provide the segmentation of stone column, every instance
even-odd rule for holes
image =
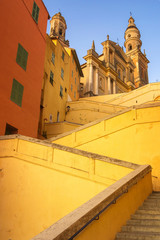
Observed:
[[[110,63],[110,57],[109,54],[110,56],[109,50],[109,46],[107,49],[107,63]]]
[[[109,75],[108,78],[108,94],[111,94],[111,79]]]
[[[94,91],[95,90],[94,92],[97,96],[98,94],[98,83],[99,75],[99,71],[97,67],[96,70],[96,76],[95,83],[95,87]]]
[[[89,65],[89,82],[88,91],[93,91],[93,66],[91,62]]]
[[[113,84],[113,94],[116,94],[116,81],[114,79]]]

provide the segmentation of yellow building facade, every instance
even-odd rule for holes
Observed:
[[[66,101],[74,101],[79,99],[79,94],[80,76],[83,76],[75,49],[69,48],[69,41],[65,39],[65,31],[67,27],[65,20],[62,15],[59,13],[52,17],[51,22],[50,35],[46,35],[46,45],[45,62],[43,82],[42,88],[41,101],[41,109],[39,125],[39,134],[47,138],[47,129],[45,128],[45,124],[51,124],[54,122],[62,122],[65,120],[66,108]]]

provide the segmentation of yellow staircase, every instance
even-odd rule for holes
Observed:
[[[149,240],[153,239],[156,240],[160,240],[160,192],[153,192],[148,198],[148,199],[144,201],[143,205],[136,211],[134,215],[132,215],[130,220],[128,220],[126,225],[122,227],[122,228],[121,232],[117,234],[115,240],[126,240],[124,239],[131,240]]]

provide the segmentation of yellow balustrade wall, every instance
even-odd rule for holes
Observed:
[[[87,153],[75,149],[67,148],[42,141],[21,136],[0,137],[0,225],[0,239],[28,240],[50,226],[52,224],[90,199],[110,185],[134,170],[123,163],[122,166],[105,161],[100,160],[97,155],[94,157]]]
[[[116,99],[111,99],[111,100],[107,102],[113,104],[118,104],[124,106],[128,106],[137,105],[139,104],[148,103],[155,100],[156,98],[160,96],[160,83],[152,83],[150,84],[144,85],[143,87],[137,88],[137,89],[130,92],[122,95],[118,97],[114,98]]]
[[[116,105],[102,103],[100,102],[88,101],[86,100],[82,101],[82,99],[79,101],[71,102],[67,102],[67,106],[69,106],[70,107],[68,112],[66,115],[66,121],[72,122],[74,123],[85,124],[93,121],[99,119],[103,118],[108,115],[124,109],[125,109],[125,107]]]
[[[64,122],[47,123],[45,124],[45,128],[47,132],[47,138],[50,138],[56,136],[65,132],[71,131],[81,126],[81,124],[76,124],[69,122],[64,121]]]
[[[123,113],[110,117],[106,118],[106,120],[94,122],[87,125],[76,130],[69,134],[65,134],[52,140],[53,142],[72,147],[84,150],[127,161],[139,164],[150,164],[153,169],[153,181],[155,190],[160,190],[160,167],[159,163],[160,159],[160,140],[159,136],[160,128],[160,103],[154,103],[156,104],[145,105],[138,107],[138,106],[134,109],[130,108]]]
[[[81,100],[90,101],[94,101],[111,104],[114,104],[128,107],[133,105],[137,105],[145,103],[148,103],[156,100],[156,98],[160,96],[160,83],[156,82],[158,83],[151,83],[143,86],[127,93],[117,94],[105,95],[101,96],[97,96],[85,98],[79,99]]]

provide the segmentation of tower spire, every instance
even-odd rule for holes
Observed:
[[[94,39],[92,43],[92,47],[91,50],[92,48],[95,52],[95,46]]]

